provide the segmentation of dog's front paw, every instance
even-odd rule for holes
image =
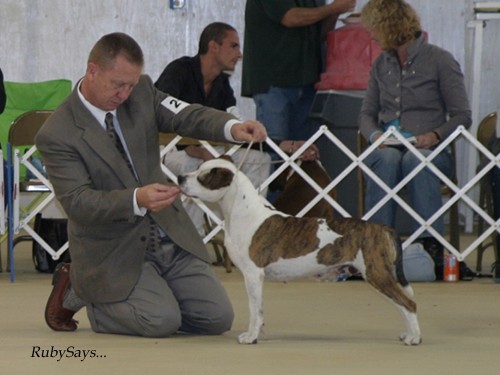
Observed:
[[[257,344],[258,339],[256,335],[255,335],[250,332],[245,332],[241,334],[240,334],[238,338],[238,343],[243,344]]]
[[[417,345],[421,344],[422,340],[421,336],[420,335],[416,335],[405,332],[400,335],[400,341],[401,341],[406,345]]]

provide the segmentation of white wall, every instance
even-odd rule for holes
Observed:
[[[0,35],[0,64],[6,80],[26,82],[68,77],[74,82],[83,75],[89,50],[98,38],[107,32],[122,31],[130,34],[140,43],[144,50],[146,61],[145,71],[155,80],[168,62],[182,55],[192,55],[196,53],[199,34],[205,25],[214,21],[223,21],[231,24],[239,30],[242,40],[244,28],[244,0],[187,0],[185,10],[170,10],[168,6],[170,0],[0,0],[0,24],[2,28]],[[467,29],[467,22],[473,18],[473,0],[409,0],[421,16],[423,26],[429,33],[429,41],[452,51],[470,78],[471,31]],[[500,21],[489,21],[486,28],[481,81],[481,102],[478,116],[482,117],[496,108],[500,103],[498,66],[500,46],[496,37],[500,30]],[[254,116],[253,101],[238,98],[242,113],[246,118]],[[231,80],[236,93],[240,93],[241,63]],[[367,0],[358,0],[358,11]]]
[[[241,39],[243,35],[244,0],[186,0],[187,6],[182,10],[171,10],[168,6],[170,0],[0,0],[0,24],[2,28],[0,35],[0,66],[4,74],[5,80],[26,82],[62,78],[67,78],[75,82],[83,75],[89,50],[101,35],[115,31],[123,31],[134,37],[143,48],[146,62],[145,71],[155,81],[167,63],[174,59],[183,55],[194,55],[197,51],[197,42],[202,29],[210,22],[223,21],[233,25],[240,31]],[[236,93],[240,92],[241,65],[238,67],[232,82]],[[247,109],[251,99],[241,100],[241,105]]]

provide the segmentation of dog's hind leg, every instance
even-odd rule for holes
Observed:
[[[407,345],[417,345],[421,343],[421,335],[416,313],[416,303],[407,295],[412,292],[411,287],[408,286],[404,289],[397,283],[395,279],[390,276],[390,273],[386,273],[387,277],[380,277],[376,278],[368,276],[366,280],[378,291],[390,300],[398,309],[402,314],[406,327],[406,331],[401,334],[399,339]]]
[[[248,331],[239,335],[238,340],[239,344],[256,344],[258,340],[258,336],[264,321],[263,316],[263,293],[264,271],[259,268],[257,269],[253,269],[249,271],[242,270],[248,297],[249,307],[249,324]]]
[[[417,345],[421,343],[421,335],[416,313],[416,304],[413,299],[413,290],[406,279],[403,269],[401,241],[395,232],[381,232],[375,233],[375,236],[364,236],[372,240],[377,239],[376,245],[372,243],[369,249],[376,249],[378,243],[380,249],[387,249],[387,251],[381,251],[376,253],[372,251],[366,251],[364,260],[366,265],[366,280],[378,291],[387,297],[401,312],[405,323],[406,329],[400,336],[400,340],[407,345]]]

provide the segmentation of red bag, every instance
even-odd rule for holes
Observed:
[[[315,86],[317,90],[326,90],[330,89],[347,90],[366,90],[370,72],[373,61],[378,57],[381,52],[381,48],[376,41],[372,39],[370,32],[361,23],[352,23],[329,32],[327,38],[326,67],[325,72],[321,74],[320,81]]]

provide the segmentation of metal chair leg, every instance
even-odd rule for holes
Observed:
[[[28,235],[17,236],[13,241],[13,249],[19,243],[25,241],[33,241],[33,237]],[[8,260],[7,267],[7,272],[10,272],[10,255],[8,252],[7,257],[7,262]]]

